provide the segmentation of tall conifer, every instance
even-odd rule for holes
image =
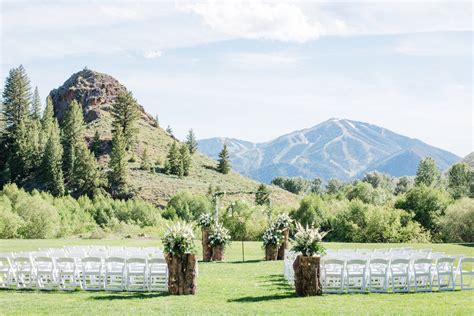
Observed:
[[[123,136],[126,143],[126,148],[127,150],[131,149],[136,140],[136,135],[138,131],[136,127],[136,122],[139,117],[139,111],[137,101],[133,97],[132,92],[123,92],[118,95],[115,103],[113,104],[111,113],[113,118],[113,127],[114,131],[119,130]]]
[[[62,167],[62,156],[63,152],[60,140],[60,135],[59,126],[56,120],[54,120],[49,133],[43,157],[41,170],[43,178],[43,182],[45,189],[55,196],[63,195],[65,191],[64,186],[64,181]]]
[[[126,187],[128,175],[128,168],[126,154],[127,154],[126,147],[126,143],[123,135],[121,129],[117,129],[113,134],[112,143],[112,150],[110,154],[110,159],[109,166],[110,170],[109,177],[109,184],[111,192],[114,196],[120,196],[126,191]]]
[[[192,155],[197,151],[198,145],[193,129],[190,129],[186,139],[186,143],[188,147],[189,151],[190,154]]]
[[[63,170],[66,177],[68,180],[73,171],[78,148],[84,141],[84,122],[82,108],[76,100],[73,100],[66,110],[62,125],[62,143],[64,152],[63,155]]]
[[[224,174],[228,174],[231,168],[229,157],[229,155],[226,144],[224,144],[222,151],[219,153],[219,157],[217,169],[220,172]]]

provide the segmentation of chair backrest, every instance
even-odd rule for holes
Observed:
[[[384,265],[388,266],[390,263],[391,262],[387,259],[381,258],[375,258],[370,260],[370,266],[375,265]]]
[[[360,266],[364,265],[364,267],[367,263],[367,260],[365,259],[351,259],[346,261],[346,266]]]
[[[459,266],[461,271],[470,272],[474,272],[474,257],[463,257],[461,258],[460,259]]]
[[[30,257],[24,256],[18,256],[20,257],[15,257],[14,260],[13,259],[15,266],[16,264],[17,271],[24,270],[30,270],[33,268],[33,264]]]
[[[438,258],[436,262],[436,268],[438,272],[442,271],[447,272],[451,272],[454,270],[454,266],[455,258],[451,257],[440,257],[442,258]]]
[[[68,270],[72,270],[76,269],[76,262],[74,258],[70,257],[60,257],[56,259],[56,264],[57,268],[61,271]]]
[[[83,268],[83,271],[100,271],[102,268],[102,259],[98,257],[86,257],[81,260]]]
[[[10,257],[4,256],[0,256],[0,270],[5,269],[10,269],[12,267],[11,262],[9,258]]]
[[[34,258],[34,263],[35,263],[37,267],[41,267],[43,269],[51,269],[51,271],[54,267],[54,261],[52,257],[48,257],[40,256]]]
[[[392,271],[397,270],[401,270],[404,272],[408,273],[410,265],[410,261],[409,259],[399,258],[394,258],[396,259],[392,259],[390,263],[390,268],[391,266]]]
[[[433,263],[433,259],[419,258],[414,260],[413,267],[414,271],[419,273],[424,272],[426,272],[425,273],[430,271]]]

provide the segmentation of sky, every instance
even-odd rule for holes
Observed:
[[[372,123],[463,156],[473,151],[473,9],[470,1],[326,1],[82,1],[0,0],[0,84],[2,88],[9,70],[23,63],[34,86],[38,86],[42,98],[66,81],[69,76],[85,67],[112,75],[128,88],[149,113],[159,116],[161,126],[170,125],[177,137],[183,138],[192,127],[198,138],[231,137],[261,143],[289,132],[313,126],[334,117],[350,119]]]

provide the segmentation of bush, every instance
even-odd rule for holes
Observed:
[[[11,238],[15,238],[19,237],[18,233],[18,229],[23,225],[23,220],[16,213],[12,212],[11,201],[5,196],[1,196],[0,199],[0,238],[4,239]]]
[[[171,198],[162,214],[164,218],[173,220],[174,219],[180,219],[186,221],[192,221],[198,219],[201,214],[207,213],[213,208],[210,200],[206,196],[200,195],[192,195],[187,192],[180,192]]]
[[[329,215],[325,203],[320,196],[312,193],[306,196],[301,200],[299,208],[291,212],[291,216],[297,221],[304,225],[313,225],[316,227],[322,227],[325,231],[329,224]]]
[[[443,241],[448,242],[474,242],[474,200],[469,198],[462,198],[447,208],[445,214],[439,220],[440,233]]]
[[[18,215],[23,219],[24,223],[18,230],[18,232],[22,237],[26,238],[39,239],[54,238],[58,236],[60,223],[60,217],[54,206],[41,198],[41,197],[37,195],[35,196],[31,196],[24,198],[17,202],[15,209]]]

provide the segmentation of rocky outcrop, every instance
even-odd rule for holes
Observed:
[[[98,119],[106,112],[110,111],[112,105],[120,93],[127,90],[118,80],[109,75],[101,73],[86,68],[74,74],[60,87],[51,91],[50,94],[53,103],[55,116],[61,121],[65,111],[74,98],[82,105],[84,113],[84,120],[88,123]],[[150,115],[146,113],[142,106],[138,106],[142,114],[142,119],[151,124],[155,121]]]

